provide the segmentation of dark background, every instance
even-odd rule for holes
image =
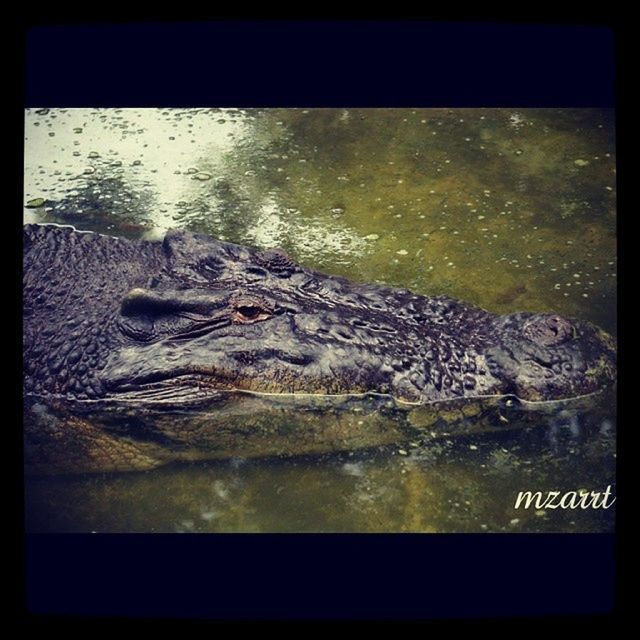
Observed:
[[[26,30],[26,105],[42,107],[296,106],[315,107],[379,106],[384,107],[611,107],[614,103],[614,32],[608,27],[483,22],[479,23],[406,21],[255,21],[221,21],[210,23],[155,23],[34,26]]]
[[[611,26],[506,22],[291,21],[55,24],[45,21],[17,27],[19,118],[24,107],[319,106],[444,107],[610,107],[615,105],[614,53],[617,43]],[[113,535],[28,535],[17,535],[25,550],[19,566],[19,606],[29,618],[47,619],[80,615],[219,618],[393,618],[581,615],[608,614],[614,609],[614,537],[609,535]],[[21,476],[20,455],[15,466]]]

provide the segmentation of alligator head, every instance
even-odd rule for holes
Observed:
[[[182,231],[169,231],[158,251],[160,268],[141,286],[130,287],[121,297],[104,368],[98,374],[100,390],[112,397],[145,399],[178,398],[230,389],[267,393],[351,394],[370,392],[392,395],[400,401],[423,404],[449,399],[513,394],[526,401],[557,400],[590,394],[608,385],[615,377],[615,348],[612,338],[592,324],[549,314],[518,313],[502,317],[446,297],[423,297],[406,290],[356,283],[303,268],[277,250],[261,251]]]

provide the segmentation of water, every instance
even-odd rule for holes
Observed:
[[[160,238],[167,228],[182,227],[241,244],[282,248],[303,265],[352,279],[406,287],[424,294],[446,294],[481,306],[493,312],[550,311],[589,320],[616,334],[616,195],[614,117],[612,110],[380,109],[265,110],[171,109],[36,109],[25,112],[25,222],[53,222],[130,238]],[[513,510],[518,490],[601,490],[615,483],[615,405],[609,401],[566,419],[542,421],[539,429],[444,441],[427,449],[390,449],[305,458],[178,465],[141,473],[28,478],[26,510],[29,530],[44,531],[610,531],[614,525],[614,510]]]

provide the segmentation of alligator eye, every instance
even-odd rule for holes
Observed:
[[[234,304],[232,318],[235,323],[251,323],[269,319],[274,313],[265,306],[251,300],[241,300],[243,301],[238,301]]]
[[[261,309],[259,307],[253,306],[244,305],[237,308],[236,311],[242,316],[247,319],[252,320],[256,318],[261,313]]]

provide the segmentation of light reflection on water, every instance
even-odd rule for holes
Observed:
[[[384,282],[428,294],[447,294],[501,313],[525,310],[557,312],[590,320],[615,334],[616,255],[615,248],[616,187],[613,112],[605,110],[372,110],[65,109],[26,112],[25,221],[50,221],[125,237],[159,238],[168,227],[183,227],[239,243],[265,247],[280,246],[305,265],[358,280]],[[539,487],[602,488],[614,480],[613,416],[602,417],[613,428],[581,438],[579,424],[547,431],[523,452],[518,437],[490,437],[423,452],[422,458],[381,451],[312,459],[218,463],[213,465],[176,466],[138,474],[28,480],[28,523],[36,530],[260,531],[265,530],[399,531],[608,530],[613,526],[613,513],[555,513],[521,518],[510,512],[514,490]],[[565,440],[573,431],[574,443],[567,447]]]

